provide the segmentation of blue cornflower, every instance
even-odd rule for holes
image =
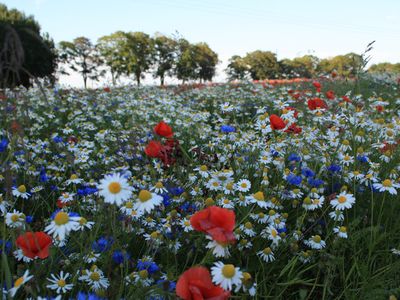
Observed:
[[[63,142],[63,141],[62,137],[58,136],[55,136],[53,139],[53,140],[55,143],[59,143]]]
[[[92,250],[96,252],[103,252],[108,251],[111,247],[114,241],[113,240],[111,237],[102,237],[92,243]]]
[[[288,158],[290,162],[291,161],[295,161],[297,162],[301,161],[301,157],[298,155],[294,153],[291,153]]]
[[[369,161],[368,157],[364,155],[358,155],[357,158],[358,161],[365,163]]]
[[[324,182],[324,181],[320,179],[316,179],[310,178],[308,180],[308,184],[312,186],[313,187],[317,187],[317,188],[325,183]]]
[[[0,142],[0,152],[4,152],[6,150],[9,143],[7,138],[2,138]]]
[[[339,165],[331,164],[331,165],[327,167],[327,169],[328,171],[333,173],[338,172],[342,171],[341,170],[341,166]]]
[[[138,260],[137,268],[140,272],[142,270],[147,270],[149,274],[152,274],[158,271],[159,269],[158,265],[154,262],[150,261],[146,261]]]
[[[220,129],[221,129],[221,132],[225,133],[229,133],[237,131],[236,130],[236,128],[230,125],[222,125]]]
[[[130,255],[127,252],[119,250],[115,250],[112,255],[112,259],[113,259],[115,263],[120,264],[122,264],[125,260],[129,260],[130,259]]]
[[[293,185],[300,185],[302,181],[302,177],[301,176],[297,176],[292,173],[291,173],[287,176],[286,181],[289,183]]]
[[[314,177],[315,175],[315,171],[314,173],[311,169],[307,168],[303,168],[301,172],[303,176],[304,175],[306,177]]]

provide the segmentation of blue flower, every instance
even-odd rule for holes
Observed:
[[[302,181],[302,177],[301,176],[297,176],[292,173],[291,173],[287,176],[286,181],[293,185],[297,185],[296,186],[300,185]]]
[[[158,265],[154,262],[150,261],[146,261],[138,260],[137,268],[140,272],[142,270],[147,270],[149,274],[152,274],[158,271],[159,269]]]
[[[228,125],[222,125],[221,128],[220,128],[223,133],[228,133],[235,132],[236,130],[236,128],[232,126]]]
[[[314,177],[315,175],[315,171],[314,173],[311,169],[307,168],[303,168],[301,172],[302,172],[302,176],[303,175],[306,177]]]
[[[58,136],[57,136],[53,138],[53,140],[55,143],[59,143],[63,142],[63,141],[62,137]]]
[[[6,254],[10,254],[10,253],[12,249],[12,245],[11,241],[7,241],[0,239],[0,255],[2,252],[3,246],[4,244],[4,247]]]
[[[26,223],[28,223],[28,224],[33,222],[34,218],[35,217],[29,215],[27,216],[26,217]]]
[[[331,164],[331,165],[327,167],[327,170],[332,173],[339,172],[341,171],[341,166],[339,165]]]
[[[112,259],[113,259],[115,263],[120,264],[122,264],[125,260],[129,260],[130,259],[130,255],[127,252],[119,250],[115,250],[112,255]]]
[[[317,187],[317,188],[325,183],[323,182],[325,181],[318,179],[309,178],[308,180],[308,184],[312,186],[313,187]]]
[[[364,155],[358,155],[357,158],[358,161],[365,163],[369,161],[368,157]]]
[[[96,252],[103,252],[108,251],[111,247],[114,241],[113,240],[111,237],[101,237],[96,241],[92,243],[92,250]]]
[[[6,150],[9,143],[7,139],[8,138],[2,138],[0,142],[0,152],[4,152]]]
[[[290,162],[291,161],[295,161],[297,162],[301,161],[301,157],[298,155],[294,153],[293,153],[291,154],[290,154],[288,158]]]
[[[97,294],[89,293],[79,292],[76,297],[77,300],[106,300],[106,298],[103,298],[96,295]]]

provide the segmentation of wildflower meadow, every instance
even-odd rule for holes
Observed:
[[[0,146],[1,285],[4,299],[339,299],[396,299],[400,294],[400,174],[400,113],[399,85],[394,81],[370,79],[360,82],[326,78],[294,82],[259,82],[162,87],[137,87],[129,86],[91,90],[38,88],[6,90],[1,97]]]

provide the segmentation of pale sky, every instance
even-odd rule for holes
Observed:
[[[0,0],[10,8],[16,8],[34,16],[42,27],[43,32],[48,32],[57,43],[63,40],[70,41],[79,36],[86,36],[94,42],[101,36],[110,34],[118,30],[127,31],[142,31],[151,35],[158,32],[168,35],[178,32],[192,43],[204,41],[208,43],[213,50],[217,52],[221,61],[219,65],[216,80],[220,81],[225,79],[224,69],[229,58],[234,54],[242,55],[255,50],[267,50],[277,53],[278,59],[289,58],[310,54],[323,58],[351,52],[361,53],[369,42],[376,40],[372,56],[372,63],[381,62],[400,62],[400,0],[337,0],[333,1],[313,0],[196,0],[111,0]],[[62,78],[62,82],[76,86],[82,85],[81,78],[76,75],[68,78]],[[149,77],[147,83],[159,82]]]

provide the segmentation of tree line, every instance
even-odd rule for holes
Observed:
[[[40,26],[33,18],[15,9],[10,10],[4,5],[0,4],[0,88],[22,85],[30,86],[32,78],[49,78],[52,84],[56,81],[56,74],[68,74],[73,70],[81,75],[86,89],[88,79],[97,81],[108,72],[114,85],[120,77],[133,78],[139,86],[146,73],[160,80],[160,84],[164,85],[166,77],[177,78],[184,83],[190,81],[211,81],[216,73],[216,67],[219,62],[217,53],[211,49],[207,43],[202,42],[193,44],[179,35],[169,36],[158,34],[151,36],[142,32],[128,32],[118,31],[100,38],[94,43],[86,37],[78,37],[71,41],[62,41],[56,46],[48,34],[42,34]],[[346,77],[355,76],[364,63],[361,55],[350,53],[329,58],[321,59],[313,55],[306,55],[292,59],[278,60],[275,52],[256,50],[243,56],[235,55],[231,57],[225,70],[229,80],[257,80],[283,78],[309,78],[329,74]],[[400,64],[382,63],[370,66],[369,73],[380,72],[400,73]]]

